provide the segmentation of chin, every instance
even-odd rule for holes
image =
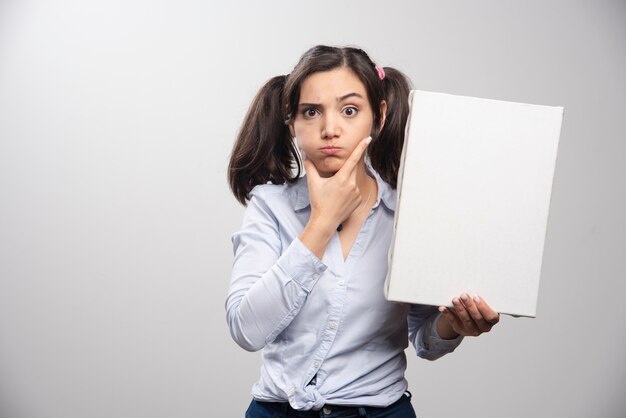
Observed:
[[[329,177],[335,175],[339,170],[343,164],[343,161],[336,161],[335,163],[329,164],[325,164],[322,166],[318,166],[316,165],[318,172],[321,177]]]
[[[325,178],[331,177],[335,175],[336,174],[338,170],[334,171],[319,171],[318,169],[318,173],[320,177]]]

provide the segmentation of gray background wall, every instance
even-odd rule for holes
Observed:
[[[453,354],[433,363],[412,358],[407,374],[419,417],[626,417],[626,336],[624,331],[626,282],[626,143],[626,3],[622,1],[400,1],[234,2],[218,5],[196,0],[157,2],[145,0],[75,1],[4,0],[0,5],[0,410],[1,418],[198,417],[242,417],[259,370],[259,356],[239,349],[228,336],[223,306],[231,260],[230,234],[238,227],[243,210],[230,195],[224,178],[228,155],[245,110],[260,84],[273,75],[289,72],[302,52],[317,43],[362,45],[380,65],[402,68],[419,89],[566,107],[547,235],[537,319],[505,319],[491,334],[468,340]]]

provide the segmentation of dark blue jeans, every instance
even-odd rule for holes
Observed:
[[[326,405],[319,411],[298,411],[290,407],[289,403],[275,402],[262,402],[253,400],[246,412],[245,418],[356,418],[360,417],[373,418],[417,418],[410,401],[410,393],[406,393],[399,400],[385,408],[370,407],[366,406],[360,407],[353,407]]]

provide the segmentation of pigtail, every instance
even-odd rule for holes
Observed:
[[[259,91],[253,101],[246,115],[231,154],[228,170],[228,179],[231,190],[239,202],[245,205],[251,191],[256,185],[269,183],[282,184],[288,181],[293,181],[299,177],[302,169],[298,154],[285,121],[286,117],[282,103],[282,96],[287,76],[278,76],[269,80]],[[294,174],[294,165],[297,170]]]
[[[385,67],[383,80],[384,96],[387,103],[387,109],[385,122],[383,128],[368,147],[368,152],[371,164],[374,169],[392,188],[396,188],[402,150],[404,142],[405,128],[409,112],[409,106],[408,99],[410,88],[408,80],[404,74],[393,68]]]

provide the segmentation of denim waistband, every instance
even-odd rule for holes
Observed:
[[[392,409],[400,404],[411,400],[411,393],[407,391],[397,401],[386,407],[360,406],[348,406],[328,404],[324,405],[322,409],[318,410],[310,410],[306,411],[293,409],[288,402],[269,402],[255,401],[259,404],[272,409],[283,416],[302,418],[319,418],[364,417],[387,410]]]

